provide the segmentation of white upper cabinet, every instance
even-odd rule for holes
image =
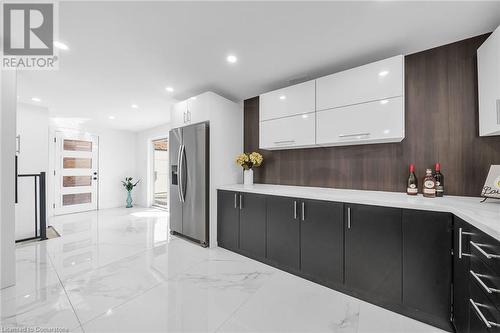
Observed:
[[[316,112],[277,119],[267,120],[260,122],[259,141],[259,147],[262,149],[274,150],[310,147],[315,146],[315,128]]]
[[[175,104],[171,107],[170,118],[170,123],[172,128],[177,128],[186,125],[187,117],[187,101],[182,101],[180,102]]]
[[[260,149],[286,149],[322,146],[332,146],[398,142],[402,141],[405,136],[404,65],[404,55],[397,56],[293,86],[260,95]]]
[[[404,101],[402,97],[398,97],[388,99],[326,110],[317,112],[317,133],[316,144],[323,146],[332,146],[347,145],[366,144],[390,142],[400,142],[404,137],[404,118],[403,105]]]
[[[313,112],[315,111],[315,80],[302,83],[260,95],[259,102],[259,109],[260,121],[285,117]]]
[[[210,116],[211,96],[212,96],[210,92],[207,92],[180,102],[179,102],[172,106],[171,111],[171,127],[176,128],[209,120]]]
[[[316,94],[316,101],[317,111],[322,110],[385,99],[404,95],[404,57],[401,55],[372,63],[320,78],[316,80],[317,89]]]
[[[478,78],[479,100],[479,136],[486,136],[500,135],[500,26],[493,33],[482,45],[477,51],[478,61]]]

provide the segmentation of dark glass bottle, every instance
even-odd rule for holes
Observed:
[[[410,164],[409,173],[410,171],[409,177],[407,183],[407,194],[410,195],[417,195],[418,193],[418,180],[416,176],[414,170],[415,172],[414,164]]]
[[[434,198],[436,196],[435,179],[433,175],[432,176],[432,172],[431,168],[426,170],[426,175],[424,179],[423,189],[423,193],[424,197]]]
[[[444,177],[441,171],[440,163],[436,163],[435,168],[434,176],[436,183],[436,197],[443,197],[444,193]]]

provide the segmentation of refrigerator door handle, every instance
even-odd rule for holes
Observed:
[[[182,176],[181,159],[182,147],[183,145],[181,144],[178,151],[177,164],[178,171],[177,169],[178,177],[178,193],[179,199],[181,203],[183,202],[182,195],[182,189],[181,191],[182,183]]]
[[[183,170],[184,166],[185,154],[185,145],[181,145],[180,154],[179,174],[179,187],[181,199],[182,204],[183,203],[185,202],[184,175]]]

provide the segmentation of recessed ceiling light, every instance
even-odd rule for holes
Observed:
[[[138,105],[134,104],[133,105],[132,103],[131,108],[137,109],[138,107]]]
[[[226,58],[227,62],[232,63],[236,63],[237,61],[237,57],[234,55],[228,55]]]
[[[115,116],[109,116],[108,118],[111,120],[115,119]]]
[[[33,97],[31,100],[35,102],[41,102],[41,99],[37,97]]]
[[[62,50],[67,50],[70,48],[65,44],[63,43],[58,41],[54,41],[53,43],[54,47],[55,47]]]
[[[382,100],[381,99],[380,104],[384,105],[382,104],[386,104],[390,101],[386,100]]]
[[[171,87],[167,87],[165,88],[167,92],[171,92],[170,93],[174,91],[175,90]]]
[[[388,130],[387,128],[385,131],[384,129],[384,134],[389,134],[390,132],[389,128]]]
[[[389,71],[380,71],[378,75],[382,77],[383,77],[389,74]]]
[[[302,115],[303,120],[304,119],[307,119],[309,117],[307,116],[309,115],[306,114]]]
[[[193,97],[188,98],[191,100],[195,100],[198,98],[195,96]]]
[[[286,98],[286,96],[284,95],[282,95],[278,98],[281,100],[285,100]]]

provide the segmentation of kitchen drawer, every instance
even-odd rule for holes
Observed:
[[[317,111],[340,107],[395,97],[404,95],[404,57],[400,55],[344,71],[320,78],[316,80],[316,99]]]
[[[482,232],[479,231],[474,233],[471,237],[470,243],[470,247],[471,255],[475,257],[480,258],[492,271],[500,276],[500,242]]]
[[[273,150],[315,146],[315,113],[313,113],[271,120],[262,121],[260,122],[259,145],[260,149],[266,149]]]
[[[317,113],[317,144],[323,146],[351,145],[372,143],[395,142],[400,142],[404,137],[404,102],[402,97],[395,98],[350,106],[322,111]]]
[[[470,318],[469,333],[481,333],[485,332],[492,333],[500,333],[500,329],[497,325],[500,321],[500,312],[488,298],[484,292],[480,288],[477,283],[476,283],[471,280],[470,285],[469,314]]]
[[[315,112],[315,80],[310,81],[291,86],[281,89],[273,91],[260,95],[259,100],[259,119],[261,121],[314,112]]]

